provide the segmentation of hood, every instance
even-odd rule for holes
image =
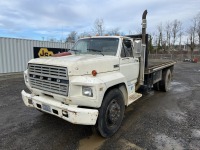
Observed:
[[[69,76],[70,75],[84,75],[91,74],[92,70],[96,70],[98,75],[98,73],[100,73],[117,70],[119,70],[119,58],[115,56],[110,56],[92,55],[68,55],[70,56],[54,57],[48,57],[33,59],[29,61],[29,63],[40,64],[48,65],[57,66],[67,67]]]

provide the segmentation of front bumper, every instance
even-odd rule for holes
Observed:
[[[75,124],[90,125],[95,125],[98,115],[98,110],[96,109],[79,108],[75,106],[71,105],[67,105],[60,102],[50,97],[44,96],[37,96],[26,93],[24,90],[20,93],[22,94],[22,98],[26,106],[30,107],[34,107],[40,110],[56,116],[61,118],[67,121]]]

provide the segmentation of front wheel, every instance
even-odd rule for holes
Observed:
[[[118,89],[113,89],[107,93],[103,100],[102,105],[99,111],[99,115],[97,123],[97,128],[102,137],[109,137],[113,135],[119,128],[122,122],[124,114],[125,107],[124,102],[124,98],[122,92]]]

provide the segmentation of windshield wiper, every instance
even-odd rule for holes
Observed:
[[[101,50],[91,49],[86,49],[89,51],[98,52],[104,56],[104,55]]]

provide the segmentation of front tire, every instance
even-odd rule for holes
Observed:
[[[102,105],[99,111],[99,115],[97,123],[97,128],[102,137],[109,137],[113,135],[119,128],[122,122],[124,114],[125,107],[124,102],[124,98],[122,92],[118,89],[113,89],[106,94],[102,103]]]

